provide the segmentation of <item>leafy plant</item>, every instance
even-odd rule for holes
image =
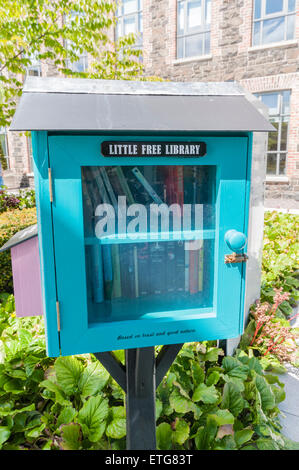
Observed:
[[[298,291],[299,283],[298,279],[299,257],[299,240],[298,236],[299,230],[299,215],[287,214],[274,211],[265,213],[264,228],[264,242],[262,264],[262,300],[273,303],[273,299],[275,294],[274,288],[282,288],[284,292],[290,293],[290,300],[281,304],[279,310],[283,315],[287,316],[292,314],[292,306],[299,298]]]
[[[17,209],[4,212],[5,213],[0,214],[0,248],[17,232],[31,225],[36,223],[36,208],[26,208],[22,210]],[[1,274],[0,281],[0,292],[6,292],[13,293],[13,285],[11,263],[11,257],[10,250],[0,253],[0,270]]]

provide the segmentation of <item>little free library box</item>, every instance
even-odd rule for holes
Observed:
[[[252,286],[259,285],[259,253],[261,237],[252,245],[248,230],[250,223],[256,233],[262,233],[257,222],[255,207],[262,208],[261,198],[262,184],[261,169],[264,164],[266,133],[274,128],[257,108],[258,104],[235,83],[165,83],[29,77],[25,83],[23,93],[11,126],[12,131],[31,130],[32,136],[38,219],[38,233],[43,310],[45,317],[48,355],[53,356],[118,350],[197,341],[235,338],[242,333],[246,306],[245,294],[252,297]]]

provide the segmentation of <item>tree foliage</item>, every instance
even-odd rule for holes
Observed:
[[[0,91],[1,95],[0,120],[0,126],[8,125],[14,113],[18,96],[20,96],[27,69],[34,61],[38,61],[47,66],[54,67],[58,75],[107,79],[142,79],[143,65],[139,58],[141,51],[133,47],[136,40],[135,34],[130,34],[117,40],[114,39],[115,14],[117,6],[116,2],[111,0],[1,0],[0,5]],[[84,72],[76,72],[68,65],[78,61],[82,53],[87,53],[89,60],[88,70]]]

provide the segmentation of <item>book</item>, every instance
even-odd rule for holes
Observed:
[[[150,244],[150,271],[149,273],[151,282],[150,289],[150,293],[155,295],[160,294],[166,291],[166,261],[165,242],[160,243],[156,242]]]
[[[180,241],[176,243],[176,265],[175,270],[176,286],[176,290],[177,292],[181,292],[185,291],[185,251],[184,242]]]
[[[117,245],[111,245],[112,259],[113,280],[112,297],[113,298],[120,298],[121,296],[121,280],[120,267],[119,250],[119,246]]]
[[[202,247],[199,251],[199,256],[198,275],[198,291],[201,292],[203,291],[203,283],[204,265],[204,243]]]
[[[119,181],[119,183],[122,189],[122,194],[126,196],[128,204],[134,204],[134,202],[135,202],[129,187],[126,179],[124,175],[123,171],[121,167],[116,167],[116,171]]]
[[[163,204],[163,203],[162,199],[161,199],[153,188],[142,174],[138,168],[136,167],[135,166],[132,170],[133,173],[138,180],[143,186],[153,200],[156,204]]]
[[[103,178],[104,184],[106,188],[110,198],[110,200],[116,212],[117,210],[117,200],[115,195],[111,184],[109,179],[105,168],[101,166],[100,171]]]
[[[103,245],[102,248],[103,263],[104,279],[104,287],[105,299],[107,300],[111,300],[112,296],[113,284],[113,272],[112,253],[111,246],[107,245]]]
[[[143,297],[150,294],[150,275],[149,271],[150,261],[149,255],[150,256],[149,243],[139,243],[137,246],[137,260],[138,282],[138,293],[139,297]]]
[[[189,291],[192,295],[198,292],[198,284],[199,264],[199,257],[198,250],[190,250],[189,253]]]
[[[177,288],[176,281],[176,246],[177,242],[173,241],[169,241],[167,242],[163,242],[165,243],[166,253],[166,292],[171,293],[176,291],[176,286]]]
[[[121,283],[121,292],[123,298],[136,298],[135,268],[134,253],[134,245],[130,244],[124,244],[119,246],[120,271]]]

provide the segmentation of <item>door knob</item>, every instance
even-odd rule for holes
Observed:
[[[247,238],[245,234],[237,231],[233,229],[228,231],[225,234],[225,241],[228,247],[235,253],[241,252],[245,247],[247,243]]]

